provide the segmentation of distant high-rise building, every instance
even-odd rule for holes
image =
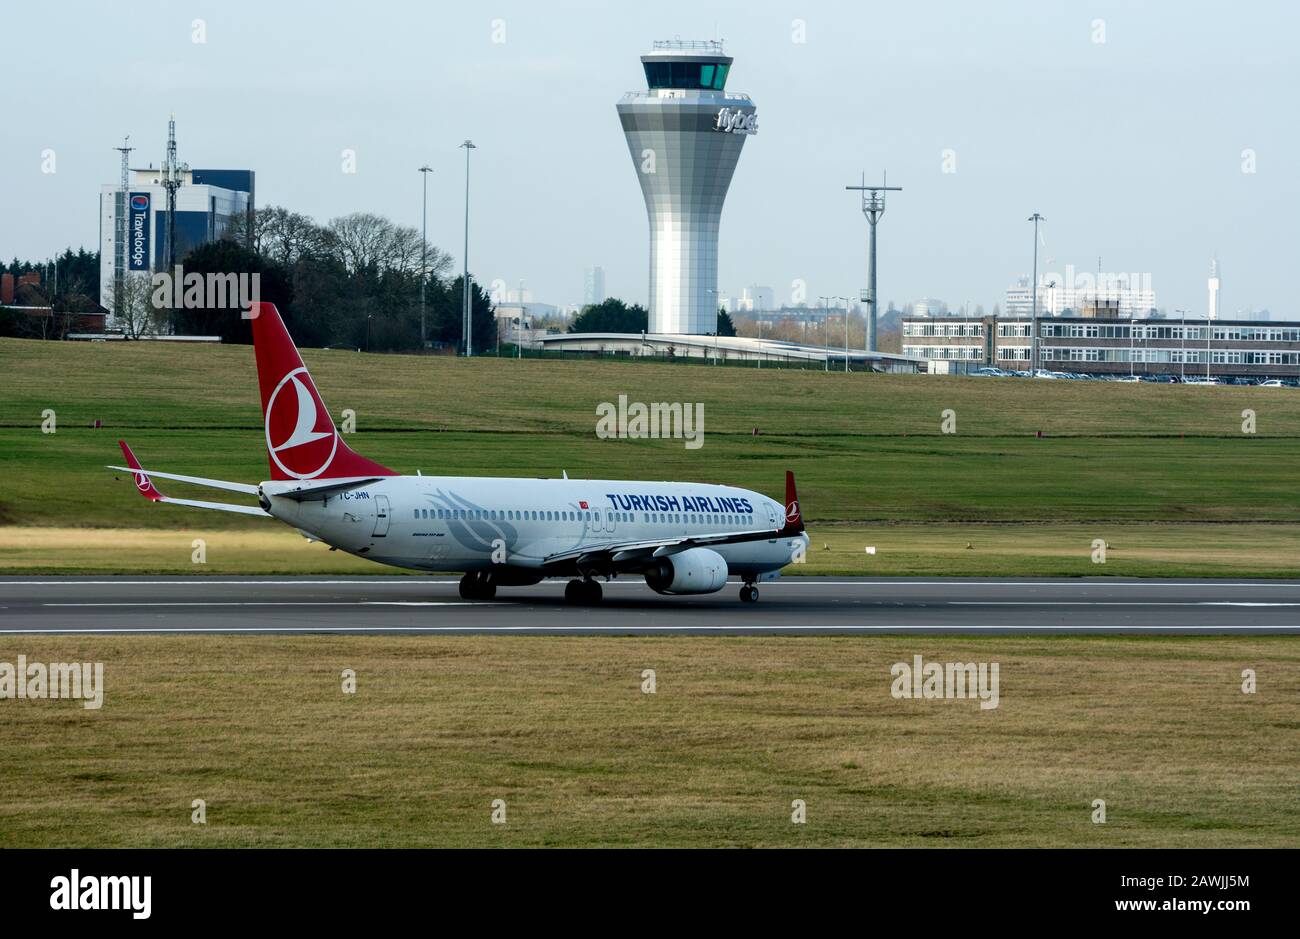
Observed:
[[[603,303],[606,298],[605,275],[602,267],[596,266],[585,269],[583,305],[597,305]]]
[[[1208,282],[1208,314],[1210,318],[1218,317],[1220,302],[1220,286],[1219,267],[1216,255],[1211,260]]]
[[[774,306],[774,293],[771,287],[756,285],[752,285],[743,289],[741,297],[738,302],[736,309],[749,312],[760,312],[772,310]]]
[[[1064,276],[1047,272],[1040,272],[1037,295],[1039,317],[1053,317],[1077,313],[1089,306],[1114,306],[1123,317],[1145,317],[1156,308],[1155,294],[1150,284],[1150,276],[1142,274],[1095,274],[1091,272],[1076,272],[1072,265],[1067,265]],[[1005,313],[1010,316],[1031,314],[1033,307],[1033,290],[1031,277],[1020,277],[1015,284],[1007,288],[1005,299]]]

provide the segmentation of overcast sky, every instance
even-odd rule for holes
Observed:
[[[888,171],[895,193],[880,228],[880,299],[901,304],[922,297],[992,306],[1032,261],[1031,212],[1045,215],[1043,256],[1050,269],[1148,273],[1160,307],[1204,312],[1209,255],[1221,258],[1224,311],[1263,308],[1294,317],[1300,176],[1297,170],[1300,7],[1284,2],[917,2],[893,4],[675,0],[637,5],[545,2],[386,3],[140,2],[16,4],[6,7],[0,69],[7,94],[0,151],[0,257],[44,258],[67,246],[98,246],[97,189],[118,179],[117,145],[130,133],[136,165],[162,161],[168,112],[176,111],[180,158],[195,167],[255,169],[259,204],[277,203],[319,219],[364,209],[420,225],[420,164],[430,164],[429,237],[461,262],[465,166],[461,140],[473,138],[470,261],[477,278],[525,284],[537,300],[559,304],[581,301],[584,267],[603,266],[609,294],[645,302],[648,248],[644,205],[614,107],[623,92],[645,87],[638,57],[658,38],[723,38],[735,60],[728,86],[754,97],[760,132],[746,141],[723,214],[719,274],[723,296],[763,283],[785,302],[796,279],[807,283],[807,296],[856,293],[866,282],[866,223],[847,184]],[[343,150],[356,150],[356,173],[341,172]],[[42,151],[55,151],[56,173],[42,173]],[[196,18],[205,21],[206,42],[192,42]]]

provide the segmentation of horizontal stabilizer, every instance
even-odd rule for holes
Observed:
[[[260,507],[247,506],[168,497],[161,493],[152,483],[150,475],[206,486],[249,494],[258,494],[258,487],[246,484],[144,470],[125,441],[118,440],[128,467],[110,466],[108,468],[132,473],[137,489],[143,497],[153,502],[162,502],[191,507],[266,517],[271,517]]]
[[[128,467],[110,465],[106,468],[137,474],[142,472],[149,477],[155,477],[178,481],[206,487],[254,495],[258,494],[258,487],[254,485],[222,480],[213,479]]]
[[[270,517],[268,513],[258,507],[177,498],[162,496],[158,501],[166,503],[191,507],[264,517]]]

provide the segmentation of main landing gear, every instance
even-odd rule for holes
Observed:
[[[741,587],[739,595],[741,601],[745,603],[756,603],[759,597],[759,592],[757,587],[751,582],[747,582]]]
[[[467,572],[462,578],[459,585],[459,592],[461,597],[466,600],[491,600],[495,597],[496,587],[488,572]]]
[[[601,586],[597,581],[590,579],[575,579],[568,582],[565,589],[565,599],[567,603],[578,605],[595,605],[601,601],[603,594]]]

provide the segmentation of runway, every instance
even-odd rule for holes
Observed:
[[[368,633],[623,635],[698,634],[726,635],[1003,634],[1300,634],[1300,580],[1200,580],[790,577],[762,585],[758,604],[741,604],[736,583],[711,596],[669,597],[653,594],[639,578],[625,578],[604,585],[605,602],[596,607],[574,607],[563,603],[563,581],[500,590],[494,602],[463,602],[453,577],[164,577],[69,576],[0,578],[0,634],[175,633],[223,634]]]

